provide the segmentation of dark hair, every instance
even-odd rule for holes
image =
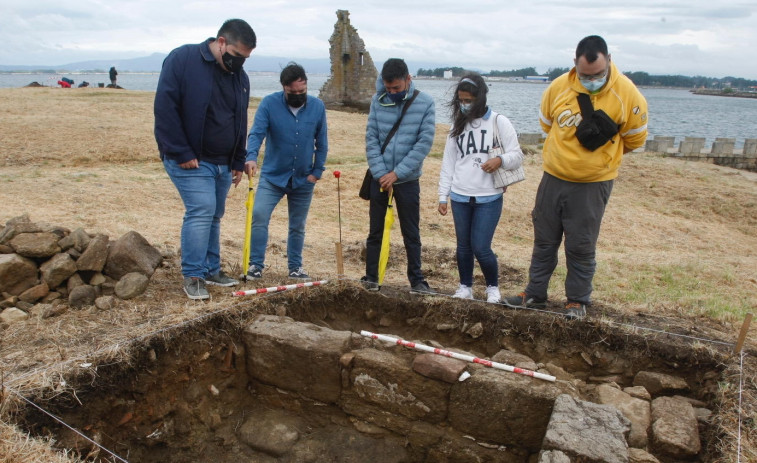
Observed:
[[[246,21],[239,19],[229,19],[223,23],[217,34],[217,38],[224,37],[229,44],[234,45],[240,43],[246,47],[252,49],[256,48],[256,36],[253,30]]]
[[[280,83],[284,86],[288,86],[301,79],[307,83],[307,77],[304,68],[300,65],[295,62],[289,62],[286,67],[283,68],[280,74]]]
[[[453,121],[451,133],[451,137],[458,137],[463,131],[467,122],[481,117],[487,112],[487,101],[488,85],[479,73],[470,72],[463,75],[454,89],[454,94],[452,99],[448,105],[450,109]],[[463,91],[470,93],[475,99],[470,110],[467,114],[463,114],[460,108],[460,104],[458,92]]]
[[[382,68],[381,75],[382,80],[389,82],[399,79],[405,80],[409,74],[408,68],[404,60],[397,58],[389,58],[384,64]]]
[[[586,58],[587,62],[592,63],[596,61],[600,53],[606,57],[608,56],[608,48],[606,42],[602,37],[595,35],[584,37],[578,44],[576,50],[576,60],[583,56]]]

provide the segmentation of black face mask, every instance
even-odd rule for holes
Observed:
[[[227,52],[222,55],[222,61],[225,67],[231,72],[237,73],[242,70],[243,65],[246,59],[245,57],[237,56],[233,56]]]
[[[307,97],[307,93],[296,94],[292,94],[288,93],[286,94],[287,104],[295,108],[298,108],[304,105],[306,101]]]

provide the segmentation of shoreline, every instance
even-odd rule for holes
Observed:
[[[690,92],[696,95],[715,96],[745,98],[757,99],[757,92],[743,92],[737,91],[729,92],[725,92],[722,90],[698,89],[690,90]]]

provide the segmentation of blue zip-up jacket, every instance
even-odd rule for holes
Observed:
[[[435,129],[435,107],[433,98],[425,92],[420,92],[407,111],[397,131],[390,141],[382,156],[381,147],[391,129],[399,117],[407,99],[411,98],[415,89],[415,83],[411,81],[405,100],[397,105],[388,98],[380,74],[376,84],[377,92],[372,98],[366,132],[366,157],[373,177],[377,179],[393,171],[398,177],[397,184],[417,179],[421,176],[423,162],[430,151],[434,139]]]
[[[328,146],[326,113],[324,103],[318,98],[308,95],[306,102],[294,116],[285,99],[284,90],[266,96],[261,102],[256,112],[253,124],[248,136],[247,161],[258,161],[259,151],[264,140],[266,145],[261,173],[261,177],[282,188],[286,187],[290,178],[292,179],[292,188],[297,188],[305,183],[310,174],[320,179],[325,168]]]
[[[199,44],[187,44],[173,50],[164,60],[154,100],[155,135],[161,159],[167,157],[180,164],[196,159],[201,160],[205,119],[212,92],[214,66],[218,63],[208,47],[216,38],[210,38]],[[247,114],[249,103],[249,78],[243,70],[235,74],[238,89],[236,105],[237,137],[230,165],[232,170],[243,171],[245,159],[245,138],[247,131]]]

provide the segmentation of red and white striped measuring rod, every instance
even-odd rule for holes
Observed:
[[[389,336],[373,333],[366,331],[359,332],[363,336],[400,345],[418,350],[445,356],[483,365],[489,367],[507,371],[548,381],[555,382],[556,378],[553,376],[537,372],[479,358],[472,356],[449,351],[407,341]]]
[[[282,286],[276,286],[272,287],[255,289],[251,290],[246,290],[234,291],[231,296],[242,296],[259,294],[266,293],[271,293],[284,291],[288,290],[314,286],[319,286],[324,284],[328,282],[328,280],[323,280],[319,281],[316,281],[300,283]]]

